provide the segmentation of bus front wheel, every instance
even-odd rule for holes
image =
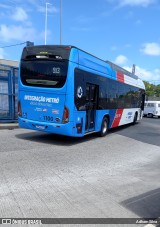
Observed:
[[[106,117],[104,117],[102,123],[101,127],[100,136],[102,137],[106,135],[108,131],[108,118]]]

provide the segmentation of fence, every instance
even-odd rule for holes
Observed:
[[[17,121],[18,113],[17,105],[18,87],[18,68],[4,65],[0,65],[0,122],[13,122]]]

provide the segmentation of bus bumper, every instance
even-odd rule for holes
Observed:
[[[83,136],[81,132],[81,134],[77,134],[76,131],[77,131],[75,126],[74,128],[73,122],[69,122],[65,124],[50,123],[46,122],[38,122],[18,117],[18,119],[19,127],[27,129],[36,130],[40,131],[47,132],[55,134],[70,136],[82,137]]]

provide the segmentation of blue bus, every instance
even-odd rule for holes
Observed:
[[[20,65],[18,86],[19,90],[18,95],[18,116],[19,126],[23,128],[76,137],[81,137],[90,133],[98,132],[100,136],[105,136],[110,128],[139,121],[143,115],[145,95],[145,88],[143,82],[135,75],[116,65],[111,62],[102,60],[84,51],[73,46],[55,45],[40,45],[38,46],[30,46],[23,49]]]

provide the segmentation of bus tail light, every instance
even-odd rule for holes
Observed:
[[[18,103],[18,116],[22,117],[20,116],[22,116],[21,104],[19,100]]]
[[[62,123],[64,123],[64,124],[69,122],[69,110],[65,105],[63,115]]]

